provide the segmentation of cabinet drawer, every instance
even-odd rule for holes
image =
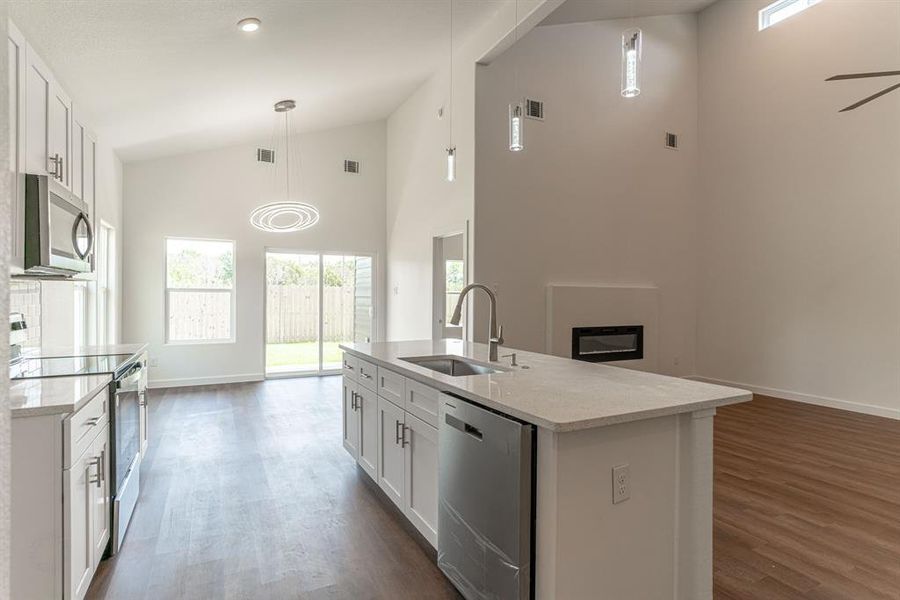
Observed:
[[[73,459],[77,459],[92,443],[96,436],[107,424],[109,420],[109,395],[108,388],[104,387],[90,402],[69,418],[64,421],[64,445],[63,468],[67,469],[71,467]]]
[[[378,395],[392,402],[400,407],[404,407],[405,389],[405,378],[394,372],[384,368],[378,367],[378,387],[377,391]]]
[[[343,375],[355,381],[357,380],[358,366],[358,359],[346,352],[343,354],[342,369]]]
[[[377,392],[376,380],[377,376],[377,369],[374,364],[362,359],[358,359],[358,366],[359,384],[372,390]]]
[[[410,379],[406,379],[405,402],[405,410],[434,427],[438,427],[438,417],[440,392],[437,390]]]

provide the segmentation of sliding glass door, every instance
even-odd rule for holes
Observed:
[[[325,373],[341,370],[341,343],[371,341],[374,317],[373,294],[373,259],[369,256],[304,253],[286,251],[268,250],[266,254],[266,345],[265,349],[266,373],[270,377]]]

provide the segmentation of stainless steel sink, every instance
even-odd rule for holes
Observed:
[[[500,373],[508,370],[506,369],[482,364],[455,356],[446,355],[448,356],[431,356],[402,358],[400,359],[421,367],[451,376],[467,376]]]

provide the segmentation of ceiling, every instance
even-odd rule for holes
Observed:
[[[78,104],[90,115],[99,135],[127,162],[270,137],[273,125],[273,102],[292,97],[300,103],[295,122],[298,130],[318,130],[385,118],[448,58],[448,2],[440,0],[40,0],[10,1],[10,15]],[[454,0],[454,36],[458,41],[499,10],[505,0]],[[250,15],[262,19],[262,28],[251,35],[237,30],[236,21]]]
[[[557,25],[561,24],[633,17],[643,17],[697,12],[712,4],[717,0],[568,0],[545,19],[540,25]]]

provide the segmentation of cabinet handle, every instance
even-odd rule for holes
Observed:
[[[55,179],[61,180],[62,164],[62,159],[57,152],[55,155],[48,157],[48,161],[53,167],[51,173]]]
[[[103,470],[104,457],[104,453],[102,450],[100,456],[91,459],[90,466],[97,466],[96,475],[89,478],[89,483],[96,484],[97,489],[101,487],[105,477]]]
[[[395,444],[400,444],[401,442],[401,435],[400,430],[401,424],[399,420],[395,420]]]
[[[88,426],[95,426],[100,422],[101,418],[102,417],[94,417],[87,420],[86,419],[85,425]]]
[[[344,364],[344,368],[345,368],[352,371],[353,369],[354,371],[354,367],[345,361]]]
[[[366,373],[362,372],[360,372],[360,375],[365,378],[371,380],[372,378],[372,376]]]
[[[408,439],[406,434],[407,432],[410,428],[404,424],[405,425],[402,425],[401,433],[402,431],[401,447],[405,447],[410,443]]]
[[[358,411],[361,407],[360,399],[361,400],[362,399],[362,395],[358,393],[355,393],[356,398],[355,409],[356,410]]]
[[[352,391],[351,392],[351,409],[355,411],[356,409],[356,392]]]

